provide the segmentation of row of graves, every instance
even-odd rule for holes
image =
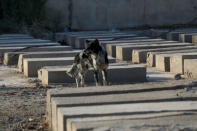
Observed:
[[[196,113],[197,107],[197,94],[194,90],[196,85],[195,80],[197,77],[197,48],[195,45],[195,36],[197,36],[195,29],[185,29],[174,32],[160,31],[154,30],[144,34],[142,31],[120,31],[116,32],[102,31],[91,31],[77,32],[57,33],[56,38],[61,44],[47,40],[36,39],[26,34],[8,34],[0,35],[0,63],[7,66],[14,66],[27,77],[33,77],[38,79],[42,85],[50,85],[57,86],[57,88],[48,90],[46,98],[46,115],[50,130],[55,131],[78,131],[95,130],[99,131],[114,130],[146,130],[150,128],[158,130],[170,128],[175,129],[197,128],[197,117]],[[100,43],[108,53],[109,65],[107,72],[110,85],[104,86],[100,85],[95,87],[95,85],[92,69],[85,75],[85,82],[86,86],[83,88],[75,88],[75,79],[68,76],[66,73],[71,67],[73,63],[75,55],[87,47],[86,41],[91,41],[98,39]],[[180,80],[174,80],[174,75],[179,77]],[[156,75],[157,81],[151,77]],[[167,74],[170,78],[165,77]]]

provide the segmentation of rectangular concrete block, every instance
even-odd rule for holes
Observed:
[[[138,63],[146,63],[149,55],[147,55],[149,51],[150,52],[159,52],[163,53],[162,52],[181,51],[181,52],[184,51],[190,50],[197,49],[197,48],[196,48],[193,46],[187,46],[183,47],[175,47],[165,48],[149,49],[137,49],[133,50],[132,55],[132,62],[137,64]]]
[[[2,40],[1,39],[0,44],[16,44],[21,43],[22,45],[22,43],[26,44],[31,43],[29,44],[36,43],[49,43],[52,41],[48,40],[34,39],[29,39],[31,40],[26,39],[22,40],[18,39],[19,40]]]
[[[180,74],[184,74],[184,60],[187,59],[197,59],[197,53],[183,53],[175,55],[170,58],[170,72],[177,74],[180,73]]]
[[[164,49],[163,51],[163,49],[158,52],[156,51],[155,53],[154,48],[151,52],[147,52],[146,62],[147,66],[151,67],[155,67],[155,60],[156,62],[155,57],[155,55],[158,54],[165,54],[180,53],[187,52],[185,53],[190,52],[195,52],[197,48],[194,46],[186,46],[184,47],[173,47],[168,50],[170,51],[168,51]]]
[[[96,39],[107,38],[118,39],[119,37],[119,39],[123,38],[127,38],[137,36],[134,34],[116,34],[108,35],[104,34],[102,35],[96,36],[82,37],[75,38],[75,48],[80,49],[84,49],[85,47],[85,41],[88,39],[94,39],[92,38]]]
[[[23,67],[24,75],[28,77],[36,77],[38,76],[37,71],[43,67],[46,66],[61,66],[72,65],[74,60],[74,57],[58,57],[56,58],[29,58],[23,59]],[[110,63],[114,63],[116,60],[114,58],[110,57],[109,60]]]
[[[183,89],[191,83],[188,81],[181,81],[180,79],[179,83],[171,83],[165,82],[161,84],[159,83],[158,85],[156,82],[154,87],[152,83],[146,83],[144,86],[144,83],[132,84],[117,85],[109,86],[92,87],[80,88],[61,88],[51,89],[47,91],[47,97],[46,102],[47,100],[46,107],[47,107],[46,110],[47,120],[50,124],[51,122],[51,102],[52,98],[59,97],[78,97],[82,96],[107,95],[117,93],[115,94],[128,93],[128,92],[134,94],[138,92],[140,93],[150,91],[157,91],[172,90]]]
[[[158,38],[167,39],[167,33],[169,33],[169,31],[167,30],[152,30],[147,32],[149,37],[149,35],[152,37]]]
[[[197,78],[197,67],[196,69],[197,65],[197,59],[184,59],[184,75],[186,78],[195,79]]]
[[[43,85],[55,84],[68,83],[75,83],[75,79],[73,78],[72,78],[66,74],[66,70],[67,71],[71,68],[65,67],[60,67],[56,68],[44,68],[40,70],[41,77],[39,76],[41,79]],[[94,81],[93,72],[88,72],[86,76],[85,77],[85,83],[93,83]]]
[[[132,113],[134,114],[138,112],[144,113],[142,112],[153,112],[172,111],[195,111],[197,107],[197,102],[195,101],[183,101],[181,102],[170,102],[152,103],[148,103],[126,104],[108,105],[92,106],[88,107],[88,108],[84,106],[80,107],[61,108],[58,108],[58,131],[66,131],[66,125],[67,125],[66,121],[71,118],[83,117],[87,116],[92,117],[100,115],[106,115],[110,116],[112,114],[121,114],[128,113],[126,114]]]
[[[197,35],[192,35],[192,43],[196,44],[194,45],[197,46]]]
[[[108,52],[110,52],[108,53],[112,55],[110,56],[116,57],[116,47],[118,46],[122,46],[137,45],[145,45],[160,44],[173,44],[178,42],[172,41],[167,41],[160,39],[140,39],[138,40],[134,40],[127,43],[110,44],[108,44],[106,45],[107,51]]]
[[[146,81],[146,69],[144,66],[138,65],[127,65],[117,66],[113,65],[115,66],[109,66],[108,71],[107,69],[108,77],[108,81],[113,84],[119,83],[130,83],[135,82]],[[70,78],[65,72],[69,69],[67,68],[57,68],[51,69],[43,69],[42,72],[42,84],[46,85],[50,84],[61,83],[75,83],[75,79],[74,78]],[[93,69],[86,74],[85,83],[86,81],[89,83],[94,83],[93,74]],[[100,78],[101,80],[101,75]],[[134,74],[136,75],[133,75]]]
[[[169,32],[167,35],[167,40],[178,41],[179,41],[179,35],[184,32]]]
[[[6,55],[5,58],[6,58],[5,63],[7,63],[8,58],[13,56],[13,57],[18,59],[18,57],[21,51],[22,52],[37,52],[44,51],[42,52],[51,51],[67,51],[71,50],[71,47],[69,46],[45,46],[41,47],[30,47],[32,48],[26,47],[4,47],[0,48],[1,61],[3,62],[4,60],[4,54],[6,52],[11,52],[7,54],[5,54]],[[15,62],[16,64],[17,59]],[[12,52],[14,53],[11,53]]]
[[[151,51],[153,52],[148,52],[147,54],[147,58],[146,62],[147,66],[151,67],[155,67],[156,63],[156,58],[154,57],[158,54],[168,54],[179,53],[183,53],[196,52],[196,48],[193,46],[188,46],[190,47],[185,47],[185,49],[181,47],[176,47],[180,49],[178,49],[173,51],[165,51],[155,52]]]
[[[101,44],[104,45],[104,46],[106,49],[109,55],[113,57],[116,57],[116,46],[121,45],[128,45],[128,43],[131,44],[135,45],[140,44],[142,44],[142,42],[146,42],[153,41],[151,42],[156,41],[156,42],[158,41],[162,41],[161,39],[155,40],[157,39],[149,39],[145,37],[146,38],[142,37],[135,37],[131,40],[132,39],[128,40],[117,40],[113,42],[114,41],[110,42],[111,41],[107,42],[102,42],[101,40]],[[148,42],[147,44],[149,44]]]
[[[31,35],[25,34],[1,34],[0,37],[26,37]]]
[[[159,54],[155,56],[156,60],[156,69],[157,71],[170,72],[170,56],[173,54]]]
[[[172,112],[154,113],[140,114],[136,115],[132,115],[124,116],[125,115],[117,116],[111,116],[97,117],[77,118],[71,118],[67,120],[67,131],[71,131],[90,130],[122,130],[126,131],[129,130],[136,130],[136,127],[139,127],[138,130],[149,130],[150,128],[155,129],[155,127],[159,127],[157,129],[162,126],[174,124],[175,125],[180,125],[191,129],[196,128],[192,125],[196,125],[195,119],[196,120],[197,119],[196,114],[197,113],[190,112],[192,113],[188,113],[183,111],[184,112]],[[145,125],[149,125],[147,128],[143,126]]]
[[[3,63],[4,55],[5,52],[9,52],[23,49],[26,47],[0,47],[0,64],[2,64]]]
[[[156,63],[154,62],[156,61],[155,58],[155,52],[147,52],[147,54],[146,65],[149,67],[155,67]]]
[[[37,75],[37,71],[41,68],[45,66],[51,66],[66,65],[64,66],[69,65],[71,65],[73,62],[74,58],[72,57],[64,57],[60,58],[28,58],[24,59],[23,63],[23,67],[24,75],[28,77],[36,77]]]
[[[159,44],[143,45],[134,45],[116,46],[116,58],[120,60],[127,61],[132,60],[132,51],[135,49],[149,49],[164,48],[172,47],[185,46],[190,46],[194,44],[191,43],[171,43],[167,44]]]
[[[82,32],[84,33],[81,32],[69,34],[66,36],[66,41],[67,39],[68,44],[75,48],[75,39],[79,37],[84,37],[93,36],[91,37],[100,36],[108,35],[112,34],[110,35],[115,34],[125,34],[121,32],[116,32],[112,33],[114,32],[100,31],[89,31],[87,32]]]
[[[185,39],[182,39],[183,37],[180,37],[181,36],[181,34],[197,33],[197,31],[196,30],[187,30],[187,29],[186,30],[179,30],[179,31],[178,30],[177,31],[170,32],[167,34],[167,40],[174,40],[174,41],[179,41],[180,39],[181,41]],[[182,35],[182,36],[184,36]],[[182,39],[182,40],[181,39]]]
[[[182,73],[183,69],[183,61],[179,59],[178,58],[178,57],[183,55],[183,57],[184,55],[183,60],[185,56],[187,58],[191,58],[191,59],[196,57],[196,52],[195,54],[196,50],[194,50],[190,52],[186,51],[187,52],[173,52],[167,53],[167,52],[163,54],[156,54],[155,58],[156,60],[156,70],[159,71],[168,72],[172,72],[176,74],[179,73],[184,74]]]
[[[22,36],[24,37],[18,36],[11,36],[13,37],[3,36],[5,37],[0,37],[0,40],[12,40],[25,39],[33,39],[33,37],[29,36]]]
[[[179,41],[182,42],[187,42],[192,43],[192,35],[196,35],[194,34],[180,34],[179,37]]]
[[[8,52],[4,54],[4,65],[17,65],[18,63],[18,68],[20,64],[20,70],[23,65],[22,61],[23,61],[24,58],[46,58],[63,57],[72,57],[76,55],[76,54],[80,52],[81,51],[55,51],[56,49],[51,50],[52,48],[51,49],[44,51],[44,50],[40,52]],[[18,57],[21,55],[23,57]],[[39,51],[39,50],[40,49],[36,50]]]
[[[146,44],[151,44],[155,42],[159,43],[160,41],[161,43],[165,41],[161,39],[151,39],[144,37],[146,38],[142,37],[136,37],[132,40],[127,41],[129,40],[123,40],[115,42],[101,42],[102,46],[103,44],[106,46],[104,46],[106,49],[109,55],[113,57],[116,57],[116,46],[121,45],[134,45],[145,44],[142,42],[146,42]]]
[[[147,37],[139,36],[135,36],[131,37],[125,37],[111,38],[102,39],[99,41],[102,46],[106,49],[106,45],[109,44],[117,44],[128,43],[137,42],[148,41],[146,42],[151,41],[164,41],[161,39],[151,39]],[[89,47],[88,46],[85,42],[85,48]],[[89,39],[87,40],[93,41],[96,39]]]
[[[51,119],[51,123],[54,131],[57,130],[58,121],[57,120],[57,111],[59,107],[68,107],[85,106],[102,105],[114,104],[123,103],[140,103],[156,102],[166,101],[181,100],[185,100],[189,98],[189,96],[176,96],[177,92],[183,91],[185,89],[179,89],[181,90],[163,91],[148,92],[136,93],[130,93],[124,94],[126,93],[119,94],[97,95],[99,96],[93,95],[94,96],[89,96],[69,97],[56,97],[52,98],[51,103],[51,115],[49,119]],[[118,117],[121,119],[128,118],[124,116],[125,117]],[[197,97],[190,97],[192,98],[196,98],[197,100]]]
[[[10,44],[0,44],[0,47],[38,47],[41,46],[39,47],[50,46],[60,46],[60,44],[59,43],[51,42],[49,43],[24,43]]]

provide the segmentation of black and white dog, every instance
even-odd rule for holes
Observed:
[[[84,78],[86,72],[91,68],[93,68],[94,72],[94,76],[96,84],[97,87],[98,85],[98,75],[99,71],[101,71],[103,80],[103,85],[107,85],[107,70],[109,63],[108,57],[106,50],[102,47],[97,39],[93,41],[86,41],[87,48],[77,55],[76,54],[75,59],[71,69],[67,73],[69,76],[74,77],[75,77],[77,85],[78,88],[79,84],[79,80],[81,82],[81,86],[84,86]]]

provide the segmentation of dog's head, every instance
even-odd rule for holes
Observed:
[[[96,40],[92,41],[86,40],[86,43],[87,47],[84,51],[87,55],[92,54],[98,54],[98,52],[102,50],[102,48],[97,38]]]

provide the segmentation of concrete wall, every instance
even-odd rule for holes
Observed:
[[[147,25],[155,26],[159,26],[177,24],[183,24],[187,23],[197,16],[197,0],[48,0],[46,7],[48,11],[48,16],[52,19],[54,14],[61,16],[61,22],[60,26],[71,24],[71,28],[75,29],[84,30],[97,30],[117,28],[126,28]]]

